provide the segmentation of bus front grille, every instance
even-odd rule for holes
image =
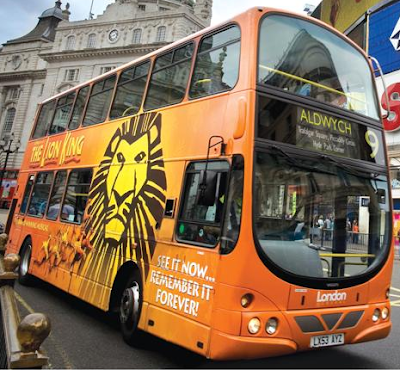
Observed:
[[[326,325],[329,331],[336,329],[347,329],[355,327],[359,322],[363,315],[364,311],[351,311],[346,314],[340,313],[326,314],[322,314],[320,317],[315,315],[298,316],[294,317],[296,322],[300,328],[304,333],[310,333],[326,331],[325,328]],[[343,315],[345,317],[342,319]],[[323,324],[325,322],[325,326]]]

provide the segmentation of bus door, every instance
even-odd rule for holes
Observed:
[[[22,198],[18,196],[12,202],[17,201],[16,206],[18,212],[12,220],[14,210],[11,208],[7,222],[7,227],[6,229],[12,231],[9,235],[9,245],[13,252],[18,253],[19,250],[23,242],[22,236],[22,231],[25,221],[26,214],[28,203],[33,186],[34,182],[35,176],[34,174],[21,174],[20,177],[19,186],[26,186],[20,190],[24,193]]]

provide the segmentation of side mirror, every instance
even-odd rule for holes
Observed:
[[[200,184],[198,190],[197,205],[207,206],[211,206],[215,204],[217,184],[218,179],[217,172],[211,171],[206,171],[202,170],[200,173]]]

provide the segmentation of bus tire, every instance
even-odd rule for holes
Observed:
[[[27,238],[24,242],[21,248],[20,257],[20,263],[18,271],[18,282],[22,285],[29,286],[32,282],[32,277],[29,273],[29,267],[31,262],[32,248],[32,243],[31,238]]]
[[[142,307],[143,295],[143,286],[139,271],[137,270],[129,277],[125,285],[125,289],[122,293],[119,308],[119,317],[120,327],[123,338],[126,343],[132,346],[138,346],[142,340],[142,333],[138,327]]]

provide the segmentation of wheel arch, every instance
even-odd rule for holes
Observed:
[[[114,312],[118,310],[119,304],[119,300],[126,286],[126,282],[128,281],[129,277],[135,274],[139,275],[140,279],[142,279],[139,266],[133,261],[128,261],[123,264],[119,269],[115,278],[112,288],[109,303],[109,311]]]
[[[22,252],[25,247],[26,242],[29,240],[31,241],[31,248],[33,248],[32,243],[32,238],[30,234],[26,235],[23,241],[20,245],[18,253],[20,256]]]

